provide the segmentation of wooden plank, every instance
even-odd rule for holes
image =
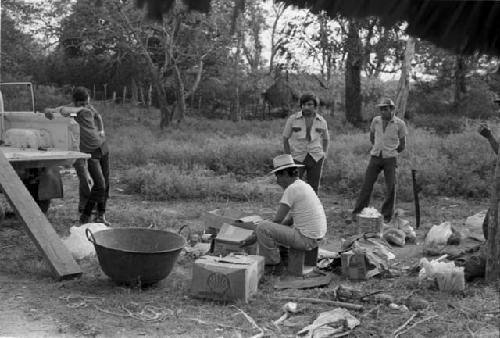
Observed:
[[[6,147],[0,147],[3,152],[5,157],[11,162],[20,161],[47,160],[67,160],[83,158],[90,158],[90,155],[84,153],[72,151],[65,151],[61,150],[49,149],[46,151],[42,151],[29,149],[25,149]]]
[[[70,278],[81,275],[82,271],[60,239],[53,228],[32,197],[10,164],[2,151],[0,151],[0,188],[3,192],[13,207],[17,215],[24,225],[30,236],[34,242],[48,261],[56,278],[61,279]]]
[[[275,289],[303,289],[316,288],[326,286],[330,283],[332,279],[332,275],[330,273],[329,275],[316,277],[306,278],[297,278],[285,280],[280,280],[275,283],[274,286]]]

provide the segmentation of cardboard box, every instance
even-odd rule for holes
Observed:
[[[383,216],[381,215],[378,217],[365,217],[361,215],[358,215],[356,225],[358,234],[363,234],[367,233],[372,234],[376,234],[380,239],[383,234]]]
[[[346,277],[351,280],[366,280],[376,275],[380,272],[378,268],[369,269],[369,265],[365,253],[355,253],[352,251],[348,251],[341,254],[341,268],[342,274]]]
[[[205,229],[206,233],[210,233],[216,235],[224,223],[230,224],[234,222],[238,219],[245,216],[242,212],[234,209],[226,208],[228,209],[217,209],[207,212],[203,213],[203,220],[205,225]]]
[[[264,257],[255,255],[231,255],[221,258],[210,256],[204,256],[196,260],[194,264],[191,287],[191,294],[195,297],[223,301],[234,301],[239,300],[247,302],[251,296],[257,292],[259,281],[263,275],[264,271]]]
[[[254,231],[252,230],[245,229],[225,223],[221,228],[218,234],[214,240],[213,251],[213,255],[225,256],[231,253],[245,253],[253,255],[258,254],[258,246],[254,235]]]
[[[207,212],[203,213],[203,218],[205,226],[205,232],[211,234],[216,235],[220,230],[223,224],[227,223],[233,225],[246,229],[251,230],[255,230],[259,222],[263,220],[260,216],[256,215],[248,215],[240,211],[233,209],[228,208],[226,209],[217,209]]]

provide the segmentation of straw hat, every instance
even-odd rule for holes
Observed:
[[[290,154],[282,154],[284,155],[279,155],[274,158],[273,161],[273,167],[274,169],[270,172],[273,173],[283,170],[287,168],[294,167],[302,167],[304,166],[300,164],[296,164]]]
[[[393,101],[389,98],[383,98],[377,106],[379,107],[383,107],[388,106],[395,107],[395,105]]]

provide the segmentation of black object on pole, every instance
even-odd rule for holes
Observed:
[[[414,197],[415,207],[416,228],[419,229],[420,225],[420,210],[419,195],[418,195],[421,189],[419,185],[417,184],[416,175],[416,171],[417,170],[413,169],[411,170],[412,176],[412,184]]]

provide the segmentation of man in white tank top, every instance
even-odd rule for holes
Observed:
[[[259,245],[260,254],[265,257],[267,265],[275,265],[280,263],[279,246],[301,250],[310,250],[318,246],[318,241],[325,236],[327,229],[326,216],[321,202],[310,185],[298,178],[298,167],[303,166],[294,162],[290,154],[276,156],[273,160],[274,169],[272,173],[276,174],[277,182],[284,190],[276,215],[272,222],[264,221],[255,229]]]

